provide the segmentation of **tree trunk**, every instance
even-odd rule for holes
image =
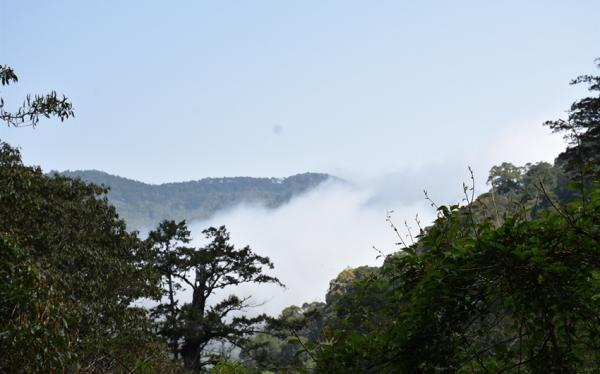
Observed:
[[[170,307],[170,316],[169,316],[171,324],[172,332],[174,334],[177,326],[174,295],[172,275],[170,273],[168,276],[168,288]],[[172,336],[170,340],[171,349],[174,357],[174,361],[178,361],[179,357],[178,340],[178,336]]]
[[[190,313],[191,321],[195,326],[188,326],[188,334],[182,347],[181,352],[184,362],[185,369],[198,373],[202,367],[201,358],[202,351],[204,347],[208,343],[203,322],[206,304],[206,295],[205,297],[206,283],[204,268],[196,269],[195,277],[196,276],[195,282],[196,287],[194,287]],[[193,330],[193,334],[189,333]]]

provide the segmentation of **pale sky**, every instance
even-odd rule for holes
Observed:
[[[560,137],[551,137],[540,122],[562,116],[572,101],[586,92],[567,85],[570,79],[580,74],[597,72],[593,60],[600,55],[600,1],[590,1],[282,1],[46,1],[0,0],[0,63],[13,67],[20,79],[18,84],[0,88],[8,109],[16,108],[27,93],[41,93],[54,89],[70,97],[77,116],[63,123],[43,120],[35,130],[0,127],[0,139],[21,147],[26,163],[41,165],[45,170],[96,169],[152,183],[225,176],[284,176],[307,171],[326,172],[343,176],[375,177],[433,170],[457,170],[473,164],[481,175],[495,162],[551,160],[561,148]]]

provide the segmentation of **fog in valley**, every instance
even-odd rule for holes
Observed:
[[[99,2],[2,1],[0,85],[0,373],[100,373],[245,374],[470,372],[567,373],[599,372],[600,357],[600,52],[594,48],[600,39],[600,1],[554,2],[541,1],[461,2],[344,1],[168,2],[107,0]]]
[[[286,289],[274,286],[245,285],[236,292],[240,295],[252,295],[255,302],[264,304],[257,309],[276,316],[285,306],[324,299],[330,280],[346,267],[381,264],[382,259],[377,259],[378,253],[373,249],[373,245],[386,254],[397,250],[394,244],[399,241],[386,221],[386,207],[369,202],[374,196],[361,187],[343,184],[339,182],[326,182],[315,189],[294,199],[289,203],[275,210],[269,210],[263,207],[243,205],[218,215],[206,222],[191,222],[190,227],[195,238],[200,238],[200,231],[209,226],[226,225],[230,231],[232,242],[238,246],[249,245],[257,253],[268,256],[273,262],[276,268],[269,273],[275,275],[286,285]],[[432,212],[423,201],[416,201],[411,204],[394,207],[393,218],[414,217],[417,212],[425,213],[422,219],[427,222],[432,218]]]
[[[188,222],[196,246],[205,244],[201,231],[207,227],[225,225],[230,232],[232,242],[237,246],[249,245],[256,253],[269,257],[276,267],[268,273],[278,277],[286,285],[285,289],[271,285],[247,285],[227,289],[212,297],[215,303],[227,294],[233,293],[239,296],[252,296],[253,303],[258,305],[252,313],[264,312],[276,316],[284,307],[314,301],[324,301],[330,281],[346,268],[365,265],[380,266],[384,260],[373,247],[387,255],[400,249],[399,239],[386,219],[388,212],[405,241],[410,244],[407,225],[415,236],[419,231],[415,218],[419,220],[422,227],[429,225],[435,217],[436,211],[425,198],[424,189],[436,204],[464,203],[463,183],[471,184],[466,156],[456,160],[377,176],[341,175],[342,181],[329,181],[274,210],[258,205],[241,205],[230,210],[219,212],[209,220]],[[500,161],[501,150],[509,147],[515,150],[507,159],[519,165],[529,160],[552,161],[562,146],[562,140],[537,124],[523,125],[519,128],[528,134],[530,140],[529,147],[520,147],[518,138],[512,134],[517,126],[508,126],[504,132],[498,135],[499,142],[474,146],[470,165],[474,173],[476,194],[487,191],[486,178],[490,167]],[[182,302],[191,300],[191,293],[187,289],[181,293]]]

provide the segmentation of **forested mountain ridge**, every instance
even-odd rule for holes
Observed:
[[[232,294],[224,298],[216,291],[245,284],[283,285],[273,273],[274,262],[249,248],[232,245],[226,226],[208,228],[202,232],[209,244],[194,248],[185,222],[163,221],[143,239],[138,231],[129,231],[106,197],[106,189],[78,178],[44,174],[40,167],[24,166],[19,149],[0,141],[0,322],[0,372],[154,373],[238,373],[242,374],[291,373],[577,373],[598,372],[600,360],[600,158],[600,76],[581,76],[572,83],[587,83],[593,95],[574,102],[566,119],[545,122],[555,133],[569,133],[567,147],[552,164],[541,162],[517,166],[507,163],[492,167],[488,181],[492,188],[485,194],[475,197],[474,178],[463,186],[465,204],[441,205],[429,200],[438,213],[433,223],[414,232],[405,221],[408,236],[387,219],[399,240],[398,251],[385,255],[381,267],[363,266],[342,271],[331,283],[324,303],[314,302],[285,308],[278,317],[244,314],[253,305],[248,298]],[[65,113],[53,96],[30,109],[34,116]],[[186,284],[193,292],[191,303],[182,302],[175,296]],[[17,77],[8,69],[0,66],[0,84]],[[11,127],[25,114],[4,114]],[[148,310],[136,301],[150,298],[158,304]],[[221,179],[207,185],[227,185],[233,192],[235,183]],[[271,185],[285,184],[285,180],[267,180]],[[232,354],[232,347],[240,348],[239,356]]]
[[[156,185],[145,183],[95,170],[61,171],[62,176],[79,179],[111,188],[107,195],[109,202],[115,206],[119,214],[127,223],[130,228],[137,229],[144,227],[152,227],[158,222],[164,219],[183,220],[201,220],[209,218],[218,211],[232,207],[241,203],[260,204],[270,208],[275,208],[287,202],[293,197],[310,190],[328,180],[340,180],[332,175],[321,173],[308,173],[298,174],[285,178],[264,178],[242,177],[207,178],[194,181],[168,183]]]

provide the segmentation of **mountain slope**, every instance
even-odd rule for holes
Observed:
[[[62,171],[61,175],[111,187],[107,198],[116,208],[119,214],[132,229],[151,228],[163,219],[186,220],[200,220],[209,218],[218,211],[243,203],[261,204],[272,209],[287,202],[293,197],[313,188],[333,177],[327,174],[315,173],[299,174],[282,179],[274,178],[233,177],[227,178],[206,178],[202,180],[155,185],[149,184],[113,175],[98,170]]]

